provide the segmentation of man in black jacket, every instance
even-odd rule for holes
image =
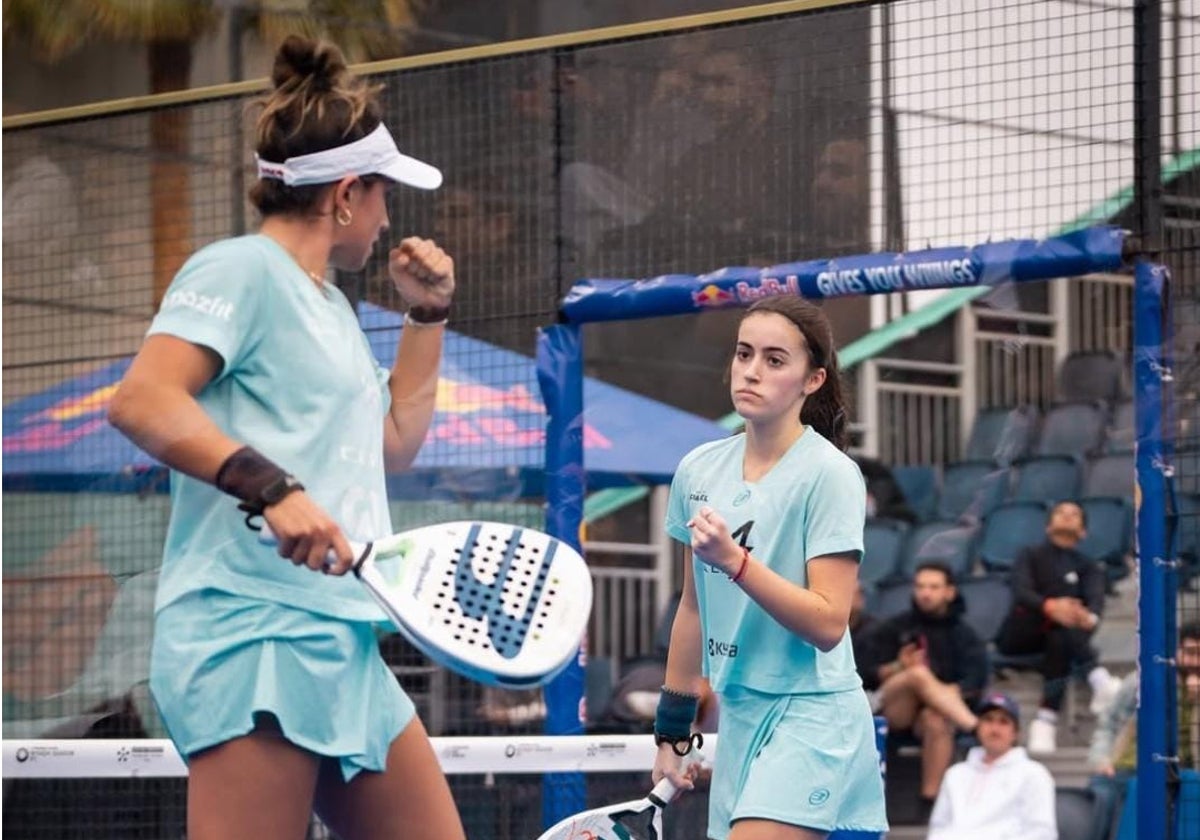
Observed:
[[[1057,715],[1063,701],[1068,678],[1072,673],[1085,674],[1093,692],[1092,710],[1098,712],[1115,694],[1120,682],[1097,662],[1097,655],[1090,642],[1103,614],[1106,580],[1102,567],[1079,552],[1076,548],[1086,533],[1086,516],[1076,502],[1064,501],[1053,506],[1046,527],[1046,542],[1022,550],[1011,571],[1013,606],[997,639],[997,649],[1008,655],[1044,654],[1039,669],[1044,678],[1040,708],[1029,728],[1028,749],[1030,753],[1047,753],[1055,751]]]
[[[969,704],[981,693],[988,675],[986,645],[963,619],[964,605],[950,569],[939,562],[923,562],[913,577],[913,609],[880,623],[870,634],[859,671],[867,676],[866,689],[878,688],[881,710],[893,730],[911,729],[922,742],[922,770],[921,793],[926,809],[932,805],[944,775],[953,760],[955,729],[973,731],[978,721]]]

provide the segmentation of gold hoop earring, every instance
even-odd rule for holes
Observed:
[[[349,226],[352,221],[352,213],[347,209],[339,209],[335,216],[337,223],[342,226]]]

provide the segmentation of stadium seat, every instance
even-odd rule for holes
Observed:
[[[1063,402],[1093,401],[1098,400],[1110,402],[1118,400],[1123,396],[1124,363],[1118,355],[1110,351],[1078,351],[1068,355],[1059,367],[1058,376],[1058,399]]]
[[[880,588],[875,591],[868,600],[867,610],[877,621],[884,621],[909,609],[912,601],[912,581],[896,581]]]
[[[1079,551],[1094,561],[1104,564],[1107,578],[1111,582],[1122,579],[1131,572],[1126,558],[1132,549],[1133,513],[1131,501],[1114,497],[1085,497],[1079,501],[1087,519],[1087,534],[1078,547]]]
[[[1056,406],[1045,415],[1038,440],[1034,450],[1036,455],[1044,456],[1055,455],[1086,456],[1100,449],[1103,442],[1108,420],[1106,407],[1099,403],[1071,403]]]
[[[1135,480],[1135,466],[1132,453],[1116,453],[1098,456],[1089,460],[1085,465],[1085,475],[1082,490],[1083,497],[1114,497],[1132,500]]]
[[[919,522],[929,521],[935,517],[939,491],[939,475],[936,467],[928,465],[903,465],[891,467],[894,477],[911,509],[916,513]]]
[[[969,573],[973,546],[977,532],[977,528],[964,526],[956,522],[939,520],[921,525],[911,530],[902,557],[899,572],[900,579],[910,580],[921,562],[935,561],[948,566],[957,578]]]
[[[981,410],[976,414],[967,445],[964,460],[975,461],[992,461],[1005,465],[1030,454],[1032,443],[1037,434],[1039,413],[1036,407],[1028,405],[1011,408],[993,408]]]
[[[1102,840],[1105,835],[1107,826],[1103,825],[1100,809],[1092,791],[1084,788],[1057,787],[1055,800],[1058,835],[1059,840]]]
[[[958,589],[963,598],[965,609],[964,620],[982,640],[989,643],[995,640],[1010,610],[1012,601],[1012,591],[1008,579],[1001,575],[987,575],[963,580],[958,584]]]
[[[943,469],[942,489],[936,511],[936,519],[944,521],[956,521],[965,515],[977,521],[986,517],[990,510],[1002,501],[1007,491],[1009,476],[1008,469],[992,461],[964,461],[946,465]]]
[[[1044,503],[1033,501],[1016,501],[997,506],[983,523],[979,547],[979,556],[985,569],[992,571],[1006,572],[1010,570],[1021,549],[1043,542],[1048,509]]]
[[[1124,452],[1133,452],[1135,440],[1135,408],[1132,400],[1123,400],[1114,404],[1109,424],[1105,434],[1104,450],[1111,453]]]
[[[676,591],[669,599],[655,627],[652,651],[646,655],[617,660],[607,657],[589,656],[584,670],[584,690],[588,713],[587,729],[588,733],[621,733],[645,731],[646,723],[632,718],[619,703],[619,694],[633,672],[650,668],[656,664],[665,667],[671,632],[682,595],[682,591]]]
[[[896,520],[874,517],[866,521],[864,531],[864,554],[859,573],[859,580],[865,588],[873,588],[896,578],[909,529],[906,523]]]
[[[1032,501],[1046,503],[1076,499],[1081,485],[1081,463],[1072,456],[1058,455],[1032,457],[1018,462],[1014,465],[1015,477],[1011,501]]]

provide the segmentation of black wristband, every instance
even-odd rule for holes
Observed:
[[[254,528],[250,518],[262,515],[265,508],[280,501],[292,492],[304,490],[304,486],[282,468],[251,447],[245,446],[228,457],[218,470],[214,482],[218,489],[241,500],[238,508],[247,513],[246,521],[248,526]]]
[[[448,319],[450,308],[449,306],[440,307],[430,306],[414,306],[409,308],[407,315],[410,320],[416,324],[435,325],[445,323]]]

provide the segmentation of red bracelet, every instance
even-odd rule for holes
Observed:
[[[742,549],[742,561],[736,573],[731,578],[731,582],[736,584],[744,577],[750,558],[749,550],[743,546]]]

